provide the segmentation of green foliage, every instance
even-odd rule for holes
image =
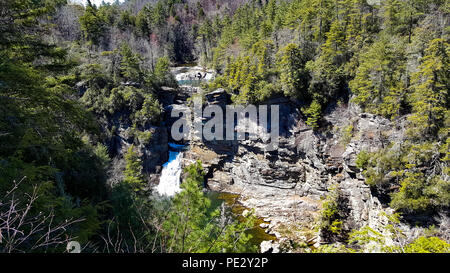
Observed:
[[[94,89],[90,89],[83,95],[82,100],[89,109],[95,113],[106,116],[110,116],[118,113],[124,115],[124,119],[129,120],[133,124],[145,128],[159,123],[161,114],[161,107],[158,101],[152,93],[132,86],[125,86],[121,85],[121,86],[108,90],[105,88],[101,90]]]
[[[137,136],[140,143],[144,144],[142,145],[146,145],[150,144],[150,142],[152,138],[152,133],[150,131],[146,131],[144,132],[138,131],[138,136]]]
[[[363,110],[374,113],[393,118],[398,117],[403,109],[401,108],[406,98],[407,91],[406,80],[403,78],[405,69],[404,42],[398,38],[394,37],[389,40],[383,38],[370,46],[360,57],[360,64],[357,69],[355,78],[349,83],[350,87],[355,95],[353,101],[362,106]]]
[[[341,200],[339,185],[334,185],[330,187],[329,192],[326,198],[322,204],[322,208],[320,217],[319,221],[319,225],[320,231],[325,240],[331,240],[331,238],[336,238],[342,235],[343,231],[342,227],[343,223],[342,219],[344,218],[342,207],[345,204],[342,204],[342,198]]]
[[[351,140],[353,136],[354,126],[351,124],[342,129],[341,141],[342,141],[344,145],[347,145]],[[356,163],[358,167],[358,160]]]
[[[186,178],[181,185],[182,191],[174,197],[173,204],[163,225],[164,230],[168,239],[167,244],[167,252],[174,252],[204,253],[211,252],[238,252],[255,251],[255,247],[249,244],[251,236],[246,234],[244,231],[254,226],[254,217],[248,216],[240,222],[229,219],[224,219],[219,210],[210,212],[211,201],[206,197],[202,191],[205,173],[200,161],[189,166],[185,168]]]
[[[384,185],[390,182],[389,178],[394,178],[396,177],[394,172],[401,170],[401,163],[400,154],[398,150],[399,149],[398,145],[394,145],[391,149],[387,148],[374,153],[370,153],[363,151],[358,155],[356,163],[359,168],[363,170],[363,174],[366,179],[365,182],[367,184],[374,187]]]
[[[133,16],[129,10],[125,10],[121,12],[118,20],[117,25],[119,29],[124,30],[134,27],[136,23],[136,20],[135,16]]]
[[[280,73],[280,83],[282,87],[284,94],[289,97],[293,97],[308,98],[306,93],[308,89],[308,80],[309,74],[305,68],[306,61],[303,55],[299,46],[295,44],[290,43],[285,47],[280,50],[279,55],[279,59],[277,63],[278,69]]]
[[[142,74],[141,76],[140,61],[140,56],[137,54],[133,53],[130,47],[127,43],[123,43],[121,47],[120,55],[121,55],[120,71],[122,76],[125,80],[138,82],[141,80]]]
[[[366,151],[362,150],[357,156],[357,158],[355,162],[357,167],[360,169],[367,169],[367,166],[369,162],[371,155],[371,154]]]
[[[105,76],[104,70],[102,66],[98,64],[86,64],[81,67],[82,71],[81,74],[81,78],[86,81],[87,84],[90,88],[95,89],[99,89],[103,88],[106,84],[108,80],[106,74]]]
[[[155,84],[159,86],[163,86],[176,87],[178,86],[176,81],[170,70],[170,62],[168,58],[167,57],[163,57],[158,59],[154,69],[153,75],[154,83]]]
[[[321,125],[322,111],[334,100],[350,97],[364,110],[395,120],[407,115],[405,142],[388,146],[376,152],[360,152],[356,162],[371,188],[391,196],[391,206],[399,211],[410,213],[447,211],[450,203],[449,168],[449,64],[448,27],[439,19],[448,17],[449,8],[446,0],[385,0],[381,6],[360,0],[333,0],[248,1],[231,10],[219,3],[216,8],[179,0],[162,0],[139,7],[130,2],[123,6],[118,3],[94,6],[89,0],[86,7],[74,5],[59,9],[67,1],[6,1],[1,4],[0,48],[0,196],[4,197],[12,182],[26,177],[17,189],[21,207],[35,188],[39,196],[30,215],[34,217],[38,211],[54,214],[57,221],[63,222],[68,219],[86,219],[67,228],[63,235],[85,242],[118,228],[117,242],[127,242],[113,251],[138,251],[129,247],[138,240],[139,251],[156,251],[149,242],[155,242],[172,251],[212,252],[247,251],[248,235],[243,231],[251,226],[251,220],[222,225],[219,212],[207,213],[209,205],[201,191],[202,171],[199,165],[188,168],[184,194],[179,194],[170,210],[163,203],[150,201],[142,196],[143,176],[138,156],[132,148],[126,155],[125,179],[107,191],[106,174],[111,162],[107,148],[98,142],[105,137],[99,133],[96,122],[104,123],[107,132],[114,132],[117,123],[128,124],[135,143],[151,145],[151,128],[161,122],[161,106],[156,97],[162,86],[178,87],[170,71],[170,64],[196,61],[215,68],[221,73],[208,89],[223,87],[231,93],[234,103],[260,103],[276,96],[284,96],[306,106],[302,111],[308,125],[317,130]],[[324,204],[323,229],[333,236],[342,233],[344,228],[341,202],[331,198]],[[383,250],[387,252],[416,251],[447,251],[448,245],[432,237],[421,237],[407,247]],[[354,236],[361,242],[380,243],[375,230],[366,229]],[[159,220],[165,224],[164,236],[158,237],[152,225]],[[342,130],[344,144],[352,137],[350,125]],[[357,251],[343,246],[335,246],[328,251]],[[183,236],[179,234],[180,221],[185,221]],[[118,38],[128,41],[115,49]],[[189,206],[199,215],[188,215]],[[77,32],[79,26],[84,39],[80,41]],[[44,41],[55,41],[66,49]],[[171,220],[162,216],[169,210]],[[88,134],[93,141],[81,140]],[[3,198],[0,203],[5,204],[11,200]],[[108,198],[110,207],[102,206]],[[75,99],[82,95],[81,104]]]
[[[358,156],[356,163],[359,168],[363,169],[363,175],[365,176],[367,184],[373,187],[383,187],[386,185],[398,185],[398,190],[391,192],[392,199],[391,206],[396,209],[407,212],[421,212],[446,208],[450,205],[449,187],[450,183],[443,176],[445,169],[440,173],[434,171],[431,162],[435,161],[439,155],[438,151],[438,146],[432,142],[427,142],[420,144],[413,144],[408,142],[401,145],[392,145],[375,153],[361,152]],[[444,156],[441,160],[445,160]]]
[[[436,237],[423,237],[423,236],[418,238],[414,241],[405,247],[405,253],[449,253],[450,251],[450,244],[449,244],[441,239]]]
[[[444,121],[449,118],[450,113],[448,107],[449,103],[450,73],[448,69],[450,62],[450,45],[442,39],[438,39],[431,40],[426,50],[426,54],[421,60],[421,64],[418,71],[412,75],[412,106],[414,113],[408,118],[412,124],[410,133],[421,138],[428,136],[435,137],[439,132],[441,128],[444,134],[448,131],[448,123],[446,128]]]
[[[425,235],[420,236],[411,242],[407,243],[405,235],[400,227],[400,214],[390,214],[392,215],[383,214],[387,219],[387,224],[378,228],[377,230],[368,226],[364,226],[358,230],[354,230],[349,234],[348,245],[323,245],[313,252],[322,253],[356,253],[360,252],[369,253],[447,253],[450,251],[450,244],[439,238]]]
[[[430,209],[445,208],[450,207],[450,194],[449,196],[450,183],[437,176],[426,177],[421,173],[413,173],[407,172],[401,182],[400,190],[394,194],[390,205],[394,208],[410,212],[417,212],[426,211]]]
[[[263,40],[254,44],[249,51],[247,56],[242,56],[232,59],[221,77],[216,78],[214,82],[210,84],[209,89],[212,90],[216,88],[222,87],[233,93],[232,100],[237,103],[244,104],[249,103],[262,102],[272,97],[277,91],[277,83],[267,78],[276,73],[276,69],[273,63],[272,55],[274,46],[273,41],[269,40]]]
[[[303,109],[303,112],[307,118],[306,123],[306,124],[310,126],[314,129],[318,129],[320,124],[320,121],[322,117],[321,107],[320,103],[316,100],[314,100],[307,109]]]
[[[97,7],[92,4],[90,0],[88,0],[84,14],[80,17],[80,21],[81,29],[83,30],[85,39],[92,45],[98,45],[102,36],[104,32],[104,27],[105,23],[101,17],[99,16]]]
[[[95,147],[93,151],[95,155],[99,160],[102,167],[106,170],[110,164],[111,163],[111,159],[109,156],[107,147],[104,145],[99,143]]]
[[[101,203],[106,197],[104,161],[96,153],[91,145],[82,142],[81,137],[83,133],[96,133],[92,116],[87,113],[80,103],[72,99],[74,94],[72,87],[76,80],[76,76],[69,73],[74,63],[67,55],[67,51],[46,42],[42,39],[47,33],[48,25],[44,22],[53,16],[55,10],[64,1],[5,1],[1,6],[2,20],[7,23],[1,26],[0,49],[0,177],[1,215],[9,208],[4,206],[14,201],[20,204],[16,208],[26,222],[36,226],[42,219],[42,229],[33,229],[28,223],[21,236],[28,231],[33,232],[15,251],[37,251],[41,252],[56,251],[64,251],[66,239],[77,239],[84,243],[91,239],[99,231]],[[63,223],[71,223],[56,233],[46,234],[48,228],[53,228]],[[14,200],[7,195],[13,185],[18,186],[13,189],[19,200]],[[39,244],[39,238],[54,241],[47,247]],[[3,31],[4,26],[9,29]]]
[[[375,230],[368,226],[365,226],[357,230],[350,233],[349,243],[351,244],[356,243],[360,246],[368,245],[370,243],[374,244],[375,246],[379,246],[384,244],[385,242],[385,238],[383,234]]]
[[[327,244],[319,246],[316,250],[315,248],[313,251],[313,253],[353,253],[357,252],[353,249],[349,248],[341,244],[337,245]]]
[[[405,243],[405,237],[399,225],[400,223],[400,215],[396,214],[391,215],[385,215],[388,220],[388,224],[383,227],[381,231],[377,231],[367,226],[362,227],[360,230],[354,231],[350,234],[349,243],[356,247],[355,251],[372,252],[399,253],[448,253],[450,250],[450,244],[439,238],[422,235],[410,243]],[[387,237],[396,240],[394,244],[386,245]]]
[[[234,101],[238,103],[251,103],[259,102],[282,91],[286,97],[315,102],[310,110],[311,116],[309,123],[314,127],[318,126],[316,121],[327,103],[350,91],[354,102],[361,106],[363,110],[394,119],[411,112],[411,134],[420,136],[420,128],[425,128],[428,135],[445,134],[444,123],[448,118],[448,74],[444,67],[448,66],[448,53],[447,32],[441,27],[432,26],[427,20],[432,17],[433,6],[440,6],[445,14],[442,1],[386,1],[385,5],[370,4],[365,1],[355,0],[330,1],[326,0],[299,0],[295,1],[269,1],[262,5],[252,2],[238,8],[231,18],[225,16],[220,24],[222,28],[213,53],[210,64],[222,73],[209,88],[213,89],[223,87],[233,94]],[[262,49],[270,37],[271,50],[254,50],[255,47]],[[427,54],[421,58],[421,64],[419,68],[413,59],[423,53]],[[256,52],[264,52],[264,59],[258,58]],[[271,60],[276,60],[276,66],[270,66]],[[214,37],[207,39],[214,41]]]
[[[354,251],[365,252],[371,252],[394,253],[404,252],[404,247],[405,235],[400,227],[400,214],[390,214],[382,213],[382,216],[386,217],[387,223],[378,230],[376,230],[368,226],[364,226],[358,230],[355,230],[350,233],[348,242],[353,246]],[[395,240],[395,243],[386,243],[390,240]]]
[[[135,150],[132,144],[128,149],[128,150],[125,156],[126,166],[124,173],[124,177],[123,182],[130,185],[134,191],[138,191],[142,189],[145,185],[144,184],[144,177],[142,173],[142,165],[141,160]]]

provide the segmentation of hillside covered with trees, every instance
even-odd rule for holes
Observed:
[[[444,0],[130,0],[97,6],[88,1],[83,5],[64,0],[41,1],[0,0],[0,252],[65,252],[68,241],[79,241],[85,252],[256,252],[246,231],[254,226],[255,217],[250,215],[241,219],[225,219],[219,208],[214,208],[202,189],[206,174],[200,161],[183,170],[182,191],[171,200],[153,197],[148,174],[158,172],[153,167],[143,163],[142,149],[153,149],[161,128],[165,123],[164,93],[168,90],[177,90],[178,84],[170,70],[172,66],[195,63],[215,70],[218,74],[212,82],[202,84],[202,89],[209,93],[222,87],[235,104],[262,104],[271,99],[282,97],[296,104],[307,125],[318,135],[327,135],[331,126],[324,117],[338,105],[354,105],[362,112],[377,115],[402,126],[402,143],[386,142],[379,151],[360,151],[355,162],[371,191],[398,214],[390,218],[390,232],[394,233],[398,215],[427,218],[448,214],[450,206],[450,114],[449,107],[450,67],[449,25],[450,1]],[[450,252],[449,232],[436,232],[431,226],[429,233],[400,248],[383,248],[384,252]],[[338,248],[326,246],[313,251],[359,251],[367,241],[382,241],[382,235],[368,229],[362,229],[345,236],[346,246]],[[339,233],[339,198],[330,191],[320,217],[321,228],[331,234]],[[117,151],[115,142],[123,124],[128,124],[130,144],[125,154]],[[118,169],[117,157],[125,163]],[[347,134],[353,135],[353,128],[347,127]]]

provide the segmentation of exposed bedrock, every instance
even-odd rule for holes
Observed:
[[[333,109],[326,117],[331,129],[327,132],[315,133],[306,124],[296,105],[284,99],[278,99],[267,102],[280,105],[280,141],[278,150],[268,152],[261,141],[232,141],[192,142],[184,160],[186,164],[198,159],[202,161],[208,173],[208,187],[213,190],[240,194],[239,201],[245,206],[255,210],[255,214],[270,223],[266,231],[278,236],[281,241],[294,238],[313,244],[318,244],[321,240],[315,229],[324,199],[330,186],[338,183],[348,211],[343,228],[347,230],[357,229],[365,225],[375,228],[386,221],[381,212],[390,210],[384,208],[365,183],[355,163],[357,154],[363,150],[373,151],[382,147],[391,141],[401,139],[401,130],[385,119],[369,114],[361,113],[352,106]],[[229,100],[223,90],[217,90],[206,97],[208,104],[225,105]],[[351,138],[344,144],[338,128],[353,126]],[[264,247],[269,249],[268,242]]]

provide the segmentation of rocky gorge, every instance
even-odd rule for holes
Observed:
[[[388,216],[394,212],[370,189],[355,162],[360,151],[376,151],[391,142],[402,143],[404,129],[401,122],[395,123],[379,116],[362,112],[358,107],[350,103],[332,105],[327,109],[325,117],[327,124],[322,131],[314,131],[307,125],[301,112],[299,102],[280,97],[265,101],[265,105],[280,105],[280,140],[278,149],[274,151],[266,151],[261,140],[225,141],[190,141],[187,150],[183,152],[182,168],[200,159],[207,174],[206,188],[215,192],[235,194],[237,202],[248,210],[252,210],[261,221],[260,227],[275,239],[261,242],[261,252],[297,252],[299,244],[307,248],[316,248],[323,244],[344,242],[342,238],[323,238],[320,228],[320,217],[324,202],[332,187],[338,187],[342,216],[342,229],[345,233],[368,225],[372,229],[385,233],[383,227],[388,224]],[[158,185],[163,164],[168,160],[169,142],[174,142],[170,135],[170,128],[175,119],[170,117],[171,109],[186,109],[193,106],[190,101],[193,96],[200,95],[205,98],[204,105],[218,105],[223,108],[232,103],[230,95],[222,88],[206,94],[195,81],[206,81],[214,77],[213,72],[196,66],[171,69],[180,85],[178,89],[165,87],[158,96],[164,107],[164,126],[147,128],[152,135],[150,142],[139,145],[138,150],[143,162],[144,170],[148,175],[149,187],[153,188]],[[110,140],[118,155],[123,154],[131,141],[127,126],[119,124],[118,134]],[[118,174],[125,167],[122,159],[116,159],[115,169]],[[416,229],[403,223],[400,228],[411,234],[418,233]],[[389,238],[392,234],[384,234]]]
[[[286,100],[276,100],[267,102],[281,104],[281,136],[279,149],[272,152],[266,152],[260,148],[260,143],[248,140],[240,142],[226,143],[191,143],[191,149],[187,152],[186,161],[201,160],[208,170],[208,187],[215,191],[239,194],[239,201],[246,207],[254,209],[256,215],[270,223],[265,226],[267,232],[276,235],[279,243],[272,242],[263,242],[261,251],[280,251],[279,242],[284,243],[284,247],[289,247],[289,240],[302,240],[310,245],[318,246],[323,243],[317,230],[317,223],[323,201],[331,185],[338,183],[344,197],[347,201],[348,211],[344,229],[351,230],[367,225],[375,228],[386,221],[381,212],[388,212],[373,195],[355,167],[356,154],[365,148],[375,149],[383,143],[374,137],[390,127],[389,123],[374,116],[361,114],[352,109],[346,108],[334,109],[327,118],[337,128],[346,126],[352,116],[356,133],[347,145],[342,144],[338,133],[323,135],[317,134],[305,124],[299,111]],[[225,103],[226,94],[219,90],[207,96],[208,103]],[[349,119],[343,119],[346,115]]]

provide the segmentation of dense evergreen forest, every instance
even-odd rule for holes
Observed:
[[[116,152],[111,149],[111,140],[118,129],[114,124],[126,120],[131,126],[136,145],[150,145],[153,135],[145,130],[163,123],[163,109],[160,94],[168,87],[177,89],[178,85],[170,71],[172,65],[195,63],[214,69],[219,74],[213,81],[201,87],[208,92],[224,87],[236,104],[261,103],[275,97],[284,97],[298,103],[308,125],[319,135],[330,129],[322,116],[333,106],[352,103],[365,112],[382,116],[396,123],[406,124],[404,143],[388,143],[378,152],[360,152],[357,163],[372,191],[388,198],[387,204],[400,214],[432,217],[440,213],[448,214],[450,205],[450,116],[449,107],[450,67],[449,25],[450,1],[444,0],[130,0],[97,6],[88,1],[85,6],[65,0],[0,0],[0,252],[65,252],[68,241],[78,241],[86,252],[256,252],[246,231],[253,226],[255,220],[252,214],[239,220],[225,218],[219,209],[214,209],[202,190],[205,173],[200,161],[184,169],[182,192],[170,200],[152,197],[144,165],[132,144],[124,157],[126,165],[118,180],[113,167]],[[387,252],[449,252],[449,243],[430,229],[430,236],[423,236],[405,246],[382,249]],[[337,198],[330,194],[325,203],[320,227],[335,233],[339,228]],[[311,251],[358,251],[373,231],[365,229],[353,231],[348,246],[339,248],[325,247]]]

